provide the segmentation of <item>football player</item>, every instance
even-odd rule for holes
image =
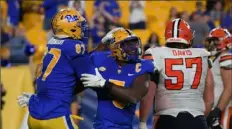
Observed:
[[[36,94],[23,93],[22,95],[18,97],[18,102],[21,107],[28,106],[29,112],[28,125],[30,129],[77,129],[76,125],[75,125],[71,116],[70,106],[74,93],[74,89],[76,85],[80,83],[80,78],[82,73],[88,73],[95,74],[97,69],[95,67],[92,63],[86,50],[85,45],[82,41],[83,39],[87,38],[88,27],[85,20],[76,10],[69,9],[65,9],[60,11],[53,17],[52,22],[52,29],[54,33],[54,37],[49,40],[47,44],[47,52],[44,57],[42,66],[40,72],[38,72],[37,81],[37,90]],[[79,86],[78,89],[82,89]]]
[[[228,30],[226,29],[220,28],[216,28],[211,31],[209,35],[206,39],[206,48],[211,52],[211,56],[210,59],[212,63],[212,72],[214,79],[215,84],[214,87],[214,105],[212,110],[207,118],[208,125],[213,129],[221,129],[222,127],[219,125],[222,125],[223,129],[231,129],[232,127],[232,103],[231,99],[232,81],[231,82],[232,74],[232,55],[229,51],[232,47],[232,37]]]
[[[155,94],[155,103],[156,117],[154,125],[154,129],[207,129],[207,125],[205,115],[209,112],[212,107],[213,101],[213,89],[212,74],[209,68],[208,61],[208,57],[210,53],[204,49],[196,48],[191,48],[192,44],[192,41],[194,37],[194,33],[191,29],[188,23],[181,19],[174,19],[167,24],[165,31],[166,47],[156,48],[151,48],[146,51],[144,57],[146,59],[152,59],[154,64],[159,72],[159,82],[155,90],[146,96],[149,98],[144,98],[140,104],[140,120],[139,129],[146,129],[146,121],[149,113],[152,106],[153,100]]]
[[[127,29],[121,28],[117,28],[110,32],[103,38],[102,42],[108,41],[109,51],[105,52],[96,52],[96,51],[91,54],[91,58],[101,74],[104,78],[110,80],[105,84],[104,89],[94,88],[98,96],[98,105],[96,117],[93,127],[95,129],[132,129],[132,124],[134,117],[136,108],[136,104],[145,96],[148,90],[149,80],[150,76],[155,70],[153,63],[149,60],[144,60],[140,59],[141,52],[141,45],[140,38],[136,36],[133,32]],[[98,84],[101,77],[89,74],[82,74],[82,78],[83,84],[89,87],[94,87],[94,85]]]

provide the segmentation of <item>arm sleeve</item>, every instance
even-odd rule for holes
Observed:
[[[221,55],[219,61],[220,63],[220,67],[223,68],[228,69],[232,69],[232,54],[230,53],[226,53]]]

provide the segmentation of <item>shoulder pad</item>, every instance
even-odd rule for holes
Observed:
[[[197,49],[199,52],[200,56],[205,57],[206,56],[210,56],[211,55],[210,52],[203,48],[194,48]]]
[[[93,62],[97,67],[101,65],[102,65],[103,61],[110,55],[110,51],[100,51],[102,52],[97,51],[93,51],[90,55],[90,57]]]
[[[62,48],[65,53],[68,57],[68,58],[72,58],[71,59],[77,56],[79,56],[87,54],[86,47],[84,43],[82,41],[78,40],[69,39],[65,39],[64,44],[63,43]]]
[[[232,54],[230,53],[225,53],[221,55],[219,61],[221,67],[224,68],[232,69]]]
[[[150,60],[154,61],[152,62],[153,64],[156,68],[156,70],[160,71],[161,69],[160,65],[159,67],[160,64],[159,63],[160,57],[162,53],[162,51],[163,51],[165,47],[157,47],[153,48],[150,48],[146,51],[144,56],[145,58],[143,59],[149,59],[150,57]]]
[[[155,57],[158,56],[161,51],[165,49],[158,47],[153,47],[155,48],[150,48],[145,51],[144,55],[144,59],[147,59],[154,60]]]
[[[153,60],[152,51],[151,53],[151,48],[150,48],[146,50],[144,54],[143,59]]]
[[[142,66],[145,70],[146,68],[146,72],[153,73],[157,70],[157,69],[153,61],[151,60],[142,60]]]

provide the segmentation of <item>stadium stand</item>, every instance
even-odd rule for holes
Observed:
[[[1,80],[3,83],[5,88],[8,93],[5,98],[6,103],[4,108],[2,112],[3,124],[3,129],[19,129],[23,120],[26,109],[20,109],[16,102],[16,97],[22,93],[23,91],[28,92],[34,92],[33,87],[33,83],[36,64],[38,64],[41,62],[43,54],[46,50],[47,32],[43,30],[43,10],[39,9],[43,1],[23,1],[20,6],[22,10],[26,10],[22,15],[22,19],[21,24],[26,30],[26,37],[29,42],[34,45],[37,51],[30,59],[30,64],[26,65],[19,66],[15,66],[8,68],[1,68]],[[176,7],[178,10],[178,12],[187,11],[191,15],[196,9],[196,1],[146,1],[144,10],[147,18],[147,29],[143,30],[133,30],[141,39],[143,45],[146,44],[151,33],[155,32],[160,38],[160,42],[162,45],[165,41],[164,36],[164,31],[165,25],[169,17],[169,11],[171,7]],[[90,125],[94,116],[94,112],[96,109],[96,95],[91,93],[93,91],[85,91],[86,97],[84,97],[82,102],[83,106],[82,109],[86,109],[81,112],[84,118],[89,118],[84,120],[90,122],[86,124],[83,120],[80,122],[81,126],[81,129],[89,129],[93,125]],[[129,25],[129,18],[130,14],[129,5],[129,1],[117,1],[120,7],[122,15],[119,22],[123,26],[127,28]],[[6,1],[6,0],[0,1],[1,9],[1,27],[8,32],[10,30],[7,24],[7,11],[8,7]],[[88,21],[91,21],[94,14],[94,1],[88,0],[85,3],[85,10]],[[34,8],[38,11],[31,12],[26,9]],[[202,1],[203,4],[206,10],[206,1]],[[226,8],[230,8],[229,4],[226,4]],[[220,22],[216,21],[216,25],[220,25]],[[228,0],[226,0],[226,3],[229,3]]]

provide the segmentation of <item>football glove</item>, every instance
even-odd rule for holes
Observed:
[[[122,29],[122,27],[118,27],[118,28],[113,29],[104,36],[101,41],[103,44],[111,44],[113,41],[112,42],[113,38],[113,33],[118,30],[121,29]]]
[[[31,93],[27,93],[23,92],[23,94],[19,96],[18,95],[17,101],[20,107],[26,107],[28,105],[30,98],[32,95]]]
[[[81,79],[79,80],[83,81],[84,88],[85,87],[96,87],[94,88],[100,87],[104,87],[106,82],[106,80],[102,77],[97,68],[95,68],[96,75],[90,74],[85,74],[87,73],[81,74]]]
[[[139,126],[138,129],[148,129],[147,126],[146,122],[139,122]]]
[[[221,119],[221,115],[222,111],[220,110],[221,109],[217,107],[213,109],[209,114],[207,118],[207,122],[208,126],[212,129],[222,129],[219,127],[221,127],[220,123]]]

